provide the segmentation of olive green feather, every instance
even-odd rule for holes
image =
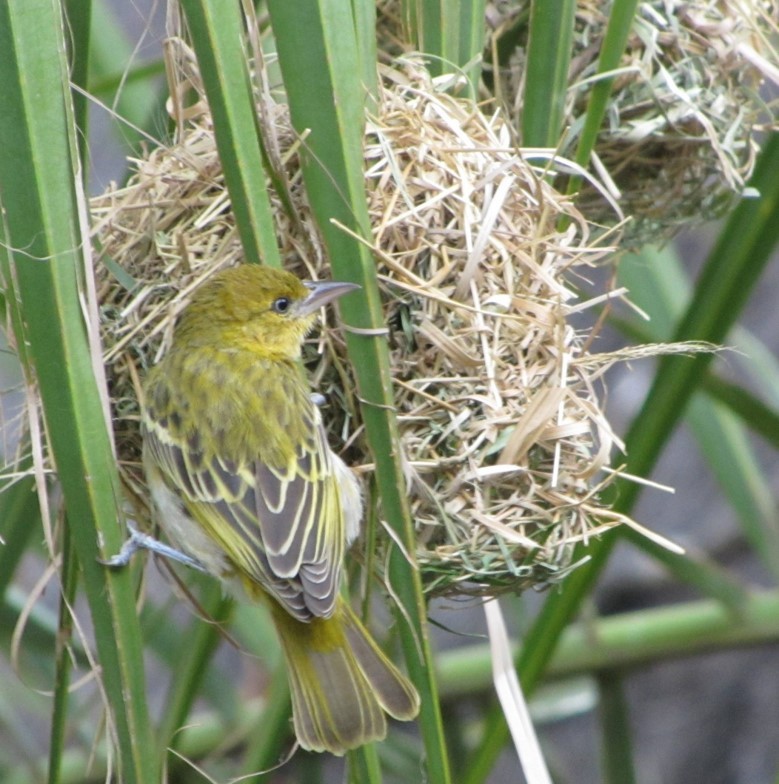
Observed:
[[[144,464],[160,524],[174,544],[243,596],[269,604],[288,662],[295,731],[303,748],[340,754],[361,744],[385,737],[387,714],[407,721],[418,712],[418,695],[410,683],[386,657],[339,594],[345,546],[356,533],[361,511],[360,493],[355,477],[329,448],[318,407],[312,402],[310,387],[298,361],[301,345],[320,305],[354,287],[347,284],[303,284],[292,275],[267,268],[245,266],[217,274],[197,291],[177,323],[172,348],[146,379],[143,404]]]

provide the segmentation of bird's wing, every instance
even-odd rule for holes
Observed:
[[[272,465],[256,460],[233,461],[204,453],[198,438],[176,438],[170,431],[147,419],[144,423],[144,444],[147,455],[159,469],[167,484],[181,495],[186,511],[223,550],[250,591],[255,583],[272,593],[292,615],[302,620],[330,616],[335,606],[344,547],[344,521],[335,457],[329,447],[317,407],[312,405],[310,411],[312,426],[309,436],[284,463]]]

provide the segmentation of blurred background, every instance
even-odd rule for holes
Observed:
[[[706,652],[706,642],[668,653],[647,653],[646,661],[628,662],[620,671],[636,779],[641,784],[771,784],[779,781],[779,636],[779,620],[766,621],[765,643],[741,645],[735,633],[730,645],[717,638]],[[683,424],[669,441],[650,479],[675,491],[645,488],[632,517],[718,567],[738,583],[753,588],[775,589],[776,578],[745,533],[744,523],[723,491],[723,478],[712,471],[711,458],[717,443],[702,445],[695,425]],[[103,101],[120,95],[123,106],[141,106],[146,113],[128,118],[154,135],[164,136],[165,85],[162,50],[165,33],[165,10],[163,2],[114,0],[93,6],[96,14],[111,16],[111,24],[96,24],[116,37],[96,41],[111,68],[92,91]],[[599,714],[599,689],[608,688],[608,675],[579,674],[546,679],[533,695],[531,710],[554,781],[593,784],[607,780],[602,765],[602,718]],[[772,259],[740,317],[738,329],[716,362],[721,376],[753,390],[776,408],[779,388],[765,388],[766,379],[777,378],[779,347],[779,259]],[[700,594],[671,576],[658,562],[628,543],[621,542],[582,610],[584,621],[700,601]],[[0,771],[18,771],[19,758],[45,758],[48,732],[46,684],[28,681],[14,696],[29,690],[29,699],[20,697],[13,715],[0,714]],[[92,196],[128,176],[128,143],[137,144],[137,133],[112,118],[113,107],[91,104],[88,149]],[[437,599],[431,605],[434,645],[438,651],[470,650],[487,639],[483,613],[475,600],[456,602]],[[623,434],[637,413],[654,377],[654,359],[618,364],[607,373],[607,412],[616,434]],[[774,445],[743,428],[743,443],[747,449],[766,520],[779,532],[776,510],[779,468]],[[444,718],[456,720],[466,739],[477,735],[493,691],[488,681],[444,691]],[[662,251],[674,255],[692,288],[724,223],[717,222],[681,231]],[[224,640],[217,655],[218,671],[244,683],[247,694],[257,695],[267,688],[269,677],[257,663]],[[553,588],[501,600],[513,634],[520,640]],[[309,781],[307,770],[324,765],[328,781],[344,779],[342,761],[298,762],[267,779],[276,782]],[[485,780],[497,784],[524,780],[513,749],[507,747]],[[29,556],[13,580],[20,595],[37,585],[44,565],[41,557]],[[2,660],[0,680],[8,682],[35,647],[25,635],[11,660]],[[155,658],[149,657],[150,703],[161,698],[167,670]],[[175,588],[151,565],[147,567],[149,594],[161,600]],[[625,334],[606,323],[595,349],[605,351],[625,345]],[[54,590],[47,589],[38,609],[55,614],[59,598]],[[189,618],[191,610],[178,608],[173,617]],[[626,262],[640,269],[643,262],[640,254]],[[126,70],[117,73],[113,64],[125,58]],[[180,781],[200,780],[189,771]],[[13,429],[5,428],[5,438],[13,442]],[[89,746],[90,738],[72,739]],[[80,618],[89,617],[80,604]]]

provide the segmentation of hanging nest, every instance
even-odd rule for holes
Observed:
[[[428,593],[494,593],[553,582],[571,568],[572,546],[626,519],[602,506],[597,493],[614,476],[608,466],[614,440],[595,391],[596,380],[616,356],[588,354],[589,337],[572,326],[572,316],[610,296],[580,300],[573,285],[587,285],[582,275],[611,252],[584,219],[514,148],[509,127],[500,114],[487,115],[472,103],[439,93],[420,63],[410,61],[385,71],[377,116],[368,122],[365,137],[366,185],[373,230],[372,238],[388,330],[398,421],[412,512],[419,532],[417,556]],[[98,280],[104,346],[122,474],[141,518],[148,516],[139,461],[138,396],[140,380],[169,344],[174,320],[196,286],[219,269],[241,263],[242,252],[222,176],[209,116],[203,102],[189,109],[176,145],[156,148],[135,163],[136,172],[124,188],[111,190],[93,200],[96,245],[101,249]],[[313,225],[300,177],[297,140],[284,106],[266,97],[260,111],[270,150],[276,149],[293,205],[292,213],[273,195],[278,242],[287,267],[305,278],[329,278],[330,270]],[[371,475],[371,457],[364,444],[354,382],[339,329],[328,329],[312,341],[307,358],[316,389],[328,400],[323,410],[333,445],[360,474]],[[177,43],[189,68],[180,80],[198,88],[199,81],[182,43]]]
[[[653,0],[640,4],[610,95],[606,118],[594,149],[602,171],[612,178],[622,209],[634,219],[626,229],[625,241],[638,245],[670,238],[682,227],[720,217],[744,194],[745,184],[753,169],[757,148],[755,132],[775,124],[773,113],[758,93],[765,78],[779,80],[772,43],[776,34],[777,4],[771,0]],[[573,54],[565,116],[566,133],[559,150],[572,157],[584,119],[612,4],[586,0],[577,4]],[[515,125],[519,127],[526,58],[529,3],[522,0],[499,0],[491,5],[488,15],[493,26],[491,51],[500,53],[493,72],[486,77],[499,82],[494,88],[510,105]],[[612,208],[587,188],[578,204],[591,220],[610,221]]]

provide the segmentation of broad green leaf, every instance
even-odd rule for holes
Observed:
[[[112,574],[96,560],[119,547],[118,503],[120,492],[99,375],[85,324],[80,281],[89,273],[81,253],[87,242],[82,234],[83,197],[66,58],[64,28],[59,4],[51,0],[13,0],[0,6],[0,99],[4,109],[0,116],[0,194],[6,243],[0,253],[8,307],[18,312],[16,342],[27,345],[28,376],[36,378],[53,456],[91,612],[106,694],[111,704],[122,777],[139,782],[154,782],[158,779],[157,759],[148,753],[152,737],[147,714],[141,643],[130,574]]]
[[[225,3],[220,0],[182,0],[181,4],[184,10],[214,124],[214,134],[236,224],[247,262],[262,263],[277,267],[281,264],[266,183],[266,162],[263,152],[243,30],[244,23],[238,3]]]
[[[523,146],[557,148],[561,138],[564,106],[568,87],[568,74],[570,66],[576,6],[575,0],[566,0],[560,3],[550,3],[543,0],[532,0],[531,7],[526,71],[521,122],[521,136]]]

